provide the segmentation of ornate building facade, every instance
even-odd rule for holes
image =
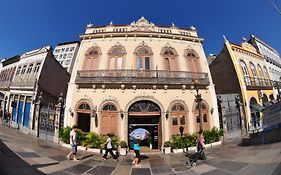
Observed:
[[[203,39],[198,36],[195,28],[183,29],[173,26],[158,26],[148,21],[144,17],[128,25],[119,25],[95,26],[91,24],[87,25],[86,32],[80,36],[81,42],[68,89],[64,122],[65,126],[71,126],[77,124],[80,129],[87,132],[92,131],[101,134],[113,133],[118,136],[120,140],[130,141],[129,134],[136,128],[144,128],[150,132],[154,149],[159,148],[174,135],[179,134],[179,128],[183,126],[183,133],[189,133],[198,132],[200,125],[204,129],[210,129],[215,126],[219,127],[216,98],[214,87],[202,45]],[[199,102],[195,100],[196,88],[203,99]]]
[[[249,131],[256,130],[261,128],[262,122],[262,114],[261,112],[263,108],[271,105],[270,100],[273,96],[273,85],[270,79],[270,74],[269,74],[267,65],[261,54],[257,52],[257,50],[243,38],[243,41],[241,45],[234,44],[225,39],[224,46],[221,52],[216,58],[210,65],[210,70],[212,74],[214,83],[216,86],[216,94],[238,94],[242,106],[241,111],[242,113],[240,118],[242,129],[246,129]]]

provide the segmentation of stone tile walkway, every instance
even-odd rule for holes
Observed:
[[[70,149],[61,146],[57,144],[36,138],[34,136],[23,134],[18,130],[2,126],[0,126],[0,175],[11,174],[23,175],[26,174],[30,175],[37,174],[67,175],[76,175],[80,174],[87,175],[184,175],[236,175],[281,175],[281,143],[277,143],[265,145],[245,147],[238,146],[236,142],[229,142],[219,146],[205,150],[208,160],[198,162],[197,166],[191,168],[185,164],[188,158],[183,153],[166,155],[161,153],[151,154],[146,154],[142,153],[143,157],[140,167],[132,166],[131,163],[133,157],[132,152],[126,156],[122,156],[117,163],[111,158],[104,161],[101,158],[102,154],[95,154],[83,151],[78,152],[79,162],[67,160],[66,156]]]

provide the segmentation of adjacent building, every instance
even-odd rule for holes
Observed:
[[[234,44],[225,39],[223,48],[220,54],[216,58],[210,65],[210,70],[212,74],[213,81],[215,85],[217,94],[238,94],[239,102],[242,106],[241,111],[241,121],[242,129],[255,130],[261,128],[262,120],[262,115],[261,110],[265,107],[271,105],[270,100],[273,99],[273,85],[270,79],[270,74],[268,71],[268,67],[264,59],[262,54],[258,53],[255,47],[248,43],[244,37],[241,45]],[[230,97],[233,99],[235,97]],[[228,98],[227,96],[224,97]]]
[[[62,66],[71,74],[73,69],[74,64],[79,47],[79,41],[72,41],[74,42],[70,42],[62,43],[58,44],[54,50],[53,53],[55,57]]]
[[[269,67],[270,79],[275,82],[274,83],[273,86],[274,84],[275,94],[274,92],[275,98],[281,99],[280,98],[281,79],[281,59],[279,53],[267,43],[256,36],[255,35],[251,35],[249,42],[250,43],[256,48],[259,53],[263,55],[266,62],[268,69]]]
[[[143,17],[138,20],[127,25],[118,25],[110,24],[106,26],[95,26],[91,24],[87,25],[85,33],[80,36],[81,42],[69,84],[66,102],[64,126],[70,126],[77,124],[80,129],[87,132],[92,131],[101,134],[113,133],[118,136],[120,140],[131,141],[129,135],[135,128],[143,128],[151,133],[153,149],[159,148],[174,135],[180,134],[179,128],[183,128],[183,133],[198,132],[200,125],[204,130],[219,126],[216,97],[214,87],[202,44],[204,40],[198,36],[195,27],[185,28],[179,28],[174,25],[168,26],[158,26],[148,21]],[[197,94],[197,101],[194,99]]]
[[[18,61],[20,60],[20,56],[17,55],[12,57],[1,61],[1,66],[2,68],[0,70],[0,107],[3,111],[2,115],[7,112],[11,112],[9,110],[8,102],[8,98],[10,94],[10,87],[15,74],[16,69]],[[2,117],[4,116],[0,116]]]
[[[54,130],[54,123],[50,122],[54,120],[54,116],[49,118],[49,110],[45,113],[41,110],[42,113],[36,113],[35,106],[40,99],[41,105],[41,109],[46,106],[49,109],[56,104],[61,93],[66,94],[67,86],[70,76],[68,72],[60,65],[53,55],[51,46],[45,46],[38,49],[23,53],[16,64],[12,69],[15,70],[15,74],[11,83],[9,95],[7,99],[8,109],[11,114],[12,124],[22,130],[28,132],[38,135],[39,129],[51,132]]]

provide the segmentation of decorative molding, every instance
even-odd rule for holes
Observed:
[[[164,51],[171,50],[173,52],[175,56],[178,56],[178,54],[176,50],[168,43],[166,43],[162,48],[160,54],[160,55],[164,56],[163,55],[166,55],[164,53],[166,52]]]
[[[153,54],[151,47],[149,47],[143,40],[136,48],[134,52],[134,55],[137,55],[139,50],[144,48],[148,50],[150,56],[151,55]]]
[[[184,100],[178,98],[180,97],[177,96],[175,97],[174,98],[170,103],[169,107],[168,108],[169,111],[171,111],[171,107],[172,108],[174,104],[182,104],[187,112],[188,111],[189,111],[187,106]]]
[[[143,17],[141,17],[136,23],[135,21],[130,24],[132,27],[132,31],[155,31],[155,24],[152,24],[154,23],[148,21]]]
[[[116,102],[118,101],[117,98],[116,98],[112,96],[108,96],[103,98],[103,102],[113,101]]]

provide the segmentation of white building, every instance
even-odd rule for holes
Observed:
[[[55,57],[64,68],[71,74],[73,69],[73,67],[77,53],[79,48],[79,44],[81,44],[77,41],[72,41],[74,42],[69,42],[57,44],[59,45],[55,48],[53,53]]]
[[[263,55],[266,62],[267,66],[269,69],[270,77],[274,82],[279,82],[281,81],[281,61],[279,53],[273,48],[265,42],[260,39],[257,36],[253,35],[252,34],[249,42]],[[275,92],[274,90],[275,97],[277,96],[279,86],[277,89],[276,83],[275,84]]]

